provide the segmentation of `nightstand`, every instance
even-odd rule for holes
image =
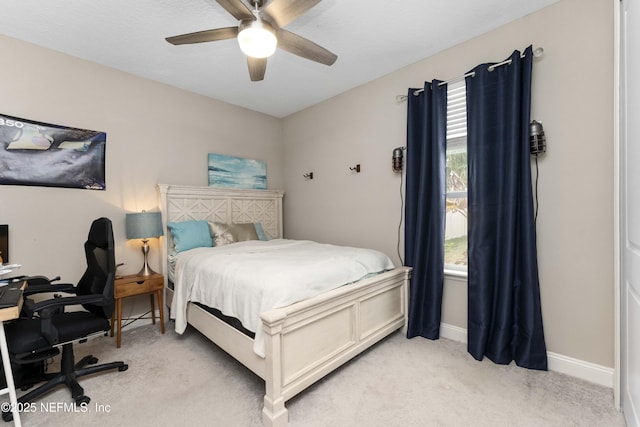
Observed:
[[[149,294],[151,307],[152,319],[152,323],[155,324],[155,315],[154,294],[157,296],[159,309],[161,332],[165,333],[163,306],[163,297],[164,275],[156,273],[149,276],[128,275],[115,279],[114,286],[114,295],[116,306],[115,312],[112,316],[111,323],[111,337],[113,337],[115,321],[117,321],[118,326],[117,331],[117,348],[121,347],[122,309],[122,300],[127,297],[141,295]]]

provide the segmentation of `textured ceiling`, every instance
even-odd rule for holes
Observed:
[[[312,62],[281,50],[269,59],[264,82],[250,82],[245,59],[235,39],[192,45],[174,46],[164,41],[165,37],[208,29],[238,25],[237,21],[214,0],[113,0],[99,1],[77,0],[54,1],[32,0],[0,0],[0,34],[29,42],[133,74],[277,117],[286,116],[422,59],[558,1],[550,0],[324,0],[285,28],[317,43],[338,55],[336,63],[330,67]]]

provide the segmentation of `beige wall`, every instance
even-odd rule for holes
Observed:
[[[65,281],[76,282],[84,270],[83,246],[90,222],[96,217],[107,216],[113,220],[117,261],[126,263],[121,273],[136,273],[143,264],[139,241],[126,241],[124,226],[125,212],[158,209],[157,182],[190,185],[207,185],[207,154],[211,152],[266,160],[269,188],[283,188],[282,131],[281,120],[130,75],[69,56],[4,37],[0,37],[0,50],[8,59],[0,68],[0,113],[56,124],[107,132],[106,157],[106,191],[0,185],[0,223],[10,224],[11,261],[23,263],[22,274],[61,275]],[[160,247],[158,239],[151,239],[151,267],[160,271]]]
[[[391,172],[391,154],[393,147],[405,145],[406,103],[396,103],[395,96],[434,78],[447,79],[459,76],[480,63],[501,61],[515,49],[523,49],[530,44],[544,48],[544,57],[534,62],[532,117],[544,123],[548,144],[547,155],[540,161],[538,245],[543,314],[548,351],[609,367],[614,367],[613,195],[613,2],[598,0],[565,0],[557,4],[284,119],[286,206],[286,236],[373,247],[396,257],[397,229],[401,213],[400,176]],[[466,281],[448,280],[445,286],[443,321],[466,329]],[[360,174],[352,174],[348,168],[358,162],[363,167]],[[302,173],[314,171],[314,180],[303,180]]]

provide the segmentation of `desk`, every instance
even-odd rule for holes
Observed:
[[[17,306],[0,309],[0,349],[5,378],[7,384],[7,388],[0,390],[0,395],[8,393],[9,394],[14,424],[16,426],[21,426],[18,408],[16,391],[13,379],[13,374],[11,368],[11,363],[8,350],[4,326],[4,322],[18,318],[22,307],[23,300],[21,297]],[[26,285],[25,281],[22,290]]]

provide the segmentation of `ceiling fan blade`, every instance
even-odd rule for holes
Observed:
[[[276,30],[276,34],[278,41],[278,47],[284,50],[307,59],[327,65],[331,65],[337,60],[337,55],[309,40],[283,29]]]
[[[310,9],[322,0],[272,0],[266,7],[262,9],[261,14],[265,15],[268,21],[275,23],[279,27],[283,27]]]
[[[238,20],[254,20],[256,19],[251,10],[240,0],[216,0],[224,9],[232,15]]]
[[[237,37],[238,31],[238,27],[227,27],[223,28],[202,31],[170,37],[166,37],[166,41],[174,45],[189,44],[207,42],[229,39]]]
[[[251,81],[262,81],[264,78],[267,62],[267,58],[257,58],[247,57],[247,60]]]

